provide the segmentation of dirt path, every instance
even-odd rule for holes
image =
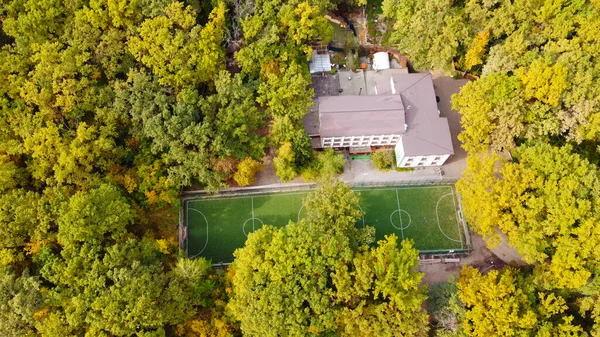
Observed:
[[[487,248],[486,244],[481,235],[471,233],[471,237],[473,248],[472,253],[467,257],[463,259],[458,263],[451,263],[445,264],[441,263],[426,265],[422,264],[417,267],[417,270],[426,273],[421,283],[430,285],[447,281],[451,275],[458,279],[459,270],[465,265],[471,265],[483,272],[495,269],[500,269],[504,266],[510,263],[515,263],[520,265],[524,264],[514,248],[510,247],[505,241],[498,247],[491,250]]]

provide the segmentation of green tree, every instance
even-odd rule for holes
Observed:
[[[389,150],[379,150],[381,151],[376,151],[371,154],[371,158],[373,162],[373,164],[378,170],[387,171],[391,169],[392,168],[393,160],[393,156],[391,151]]]
[[[294,124],[301,122],[302,118],[313,104],[312,99],[314,95],[314,89],[309,88],[311,80],[306,64],[301,65],[293,62],[290,64],[282,64],[278,65],[272,70],[263,75],[267,78],[259,85],[257,102],[266,107],[269,114],[273,116],[288,116]]]
[[[302,171],[302,178],[308,181],[315,181],[331,179],[336,175],[343,173],[345,160],[343,154],[337,152],[332,148],[328,148],[321,152],[318,152],[312,163]]]
[[[30,191],[28,192],[22,189],[15,189],[1,195],[0,198],[0,267],[24,260],[24,254],[23,250],[26,244],[30,242],[35,236],[37,228],[37,218],[39,196]]]
[[[256,88],[256,82],[246,78],[240,74],[232,76],[223,70],[215,80],[216,94],[204,98],[200,103],[204,118],[203,123],[211,126],[214,131],[213,140],[210,145],[212,151],[216,152],[221,157],[230,156],[239,159],[249,156],[255,159],[260,159],[264,155],[265,139],[257,131],[265,126],[267,117],[266,113],[262,110],[257,109],[254,101]]]
[[[128,41],[129,50],[139,61],[152,70],[161,85],[182,88],[211,80],[223,66],[224,51],[221,45],[224,31],[225,15],[225,6],[222,2],[211,12],[208,23],[203,27],[196,25],[195,12],[190,6],[185,7],[182,2],[172,2],[165,10],[166,15],[148,19],[142,23],[139,29],[139,37],[133,37]]]
[[[171,274],[165,271],[160,261],[160,256],[155,241],[129,239],[105,248],[87,243],[75,248],[56,254],[49,249],[42,249],[36,260],[41,266],[42,277],[56,286],[49,290],[48,296],[56,304],[42,315],[36,327],[41,334],[53,336],[58,326],[64,332],[75,335],[92,334],[108,334],[119,336],[146,333],[164,337],[167,326],[181,323],[187,319],[192,309],[185,286]]]
[[[126,199],[122,197],[120,192],[114,186],[103,184],[99,188],[86,192],[79,192],[69,199],[68,203],[65,204],[61,210],[57,220],[58,224],[58,229],[57,240],[64,246],[72,246],[78,243],[97,244],[101,243],[105,238],[110,237],[115,240],[125,235],[127,226],[133,221],[133,213]]]
[[[240,320],[243,333],[248,336],[307,335],[336,334],[352,336],[361,336],[373,334],[384,336],[394,336],[400,333],[409,336],[425,336],[427,331],[423,327],[427,317],[420,308],[425,297],[420,285],[422,274],[415,271],[418,253],[409,242],[405,242],[399,250],[395,236],[379,242],[377,248],[369,249],[366,245],[373,242],[373,228],[359,229],[354,226],[360,215],[357,196],[340,181],[328,181],[305,200],[306,217],[298,223],[291,223],[281,229],[266,225],[250,235],[245,246],[234,253],[235,259],[231,267],[233,278],[233,290],[230,307],[236,318]]]
[[[459,51],[465,47],[460,42],[471,40],[472,36],[459,8],[452,6],[446,0],[437,0],[433,1],[421,0],[400,1],[384,0],[382,5],[383,15],[395,21],[391,31],[390,42],[398,44],[400,50],[407,54],[417,69],[427,69],[434,68],[449,69],[453,59],[459,55]],[[411,29],[406,29],[406,22],[411,22]]]
[[[396,336],[400,335],[411,336],[427,336],[428,327],[427,323],[428,317],[420,307],[427,297],[420,286],[423,275],[415,270],[418,264],[418,251],[414,249],[411,241],[403,241],[402,246],[399,250],[396,236],[390,236],[383,240],[379,241],[377,247],[355,257],[353,262],[354,270],[350,272],[350,283],[344,271],[337,272],[334,278],[334,285],[339,286],[337,295],[339,303],[344,305],[339,314],[340,333],[345,336]]]
[[[36,312],[42,308],[43,304],[42,288],[40,280],[34,276],[30,276],[27,270],[20,275],[16,275],[12,270],[2,267],[0,270],[0,331],[3,336],[13,337],[22,336],[29,336],[34,334],[35,316]]]

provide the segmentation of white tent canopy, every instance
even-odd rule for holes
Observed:
[[[387,52],[378,52],[374,54],[373,63],[373,69],[376,70],[381,70],[390,69],[390,63],[389,56]]]
[[[313,51],[309,65],[310,73],[325,72],[331,72],[331,62],[329,53],[323,54],[319,54],[315,51]]]

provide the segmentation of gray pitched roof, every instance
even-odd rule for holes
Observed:
[[[431,74],[427,73],[416,73],[418,74],[393,75],[392,79],[396,93],[399,93],[402,98],[404,105],[406,116],[407,132],[401,137],[405,155],[409,156],[454,154],[449,126],[447,119],[439,116],[437,104]]]
[[[398,95],[386,95],[384,96],[327,96],[319,97],[319,105],[320,133],[321,137],[330,137],[396,134],[400,134],[404,132],[405,115],[401,97]]]
[[[319,110],[320,132],[321,137],[361,136],[389,134],[402,134],[402,143],[405,155],[416,156],[454,154],[448,122],[446,118],[439,117],[438,109],[432,79],[430,73],[416,73],[412,74],[391,74],[395,94],[392,94],[390,86],[384,87],[390,81],[379,74],[370,74],[372,81],[377,83],[379,95],[357,96],[325,96],[319,97]]]

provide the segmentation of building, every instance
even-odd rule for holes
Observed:
[[[323,96],[318,98],[318,133],[311,134],[315,147],[347,148],[352,152],[369,152],[378,147],[395,147],[397,167],[411,167],[440,166],[454,153],[447,119],[439,116],[432,79],[430,73],[417,73],[415,74],[391,74],[391,76],[370,76],[379,79],[371,82],[373,88],[367,87],[369,95]]]

